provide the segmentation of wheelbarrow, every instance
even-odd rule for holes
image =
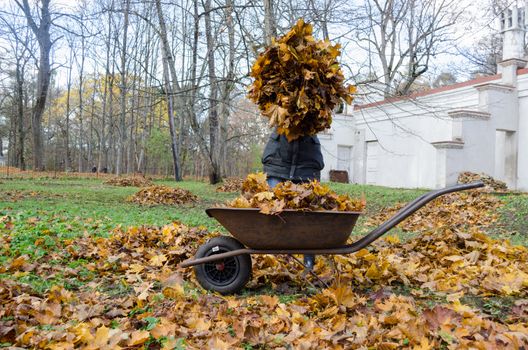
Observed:
[[[317,255],[348,254],[356,252],[366,247],[432,200],[444,194],[483,187],[484,183],[480,182],[457,185],[425,193],[406,205],[393,216],[366,235],[351,244],[346,243],[361,212],[317,211],[283,210],[280,214],[272,215],[261,214],[257,208],[210,208],[206,210],[208,216],[213,217],[235,237],[221,236],[213,238],[199,247],[194,259],[185,260],[180,266],[185,267],[194,266],[196,278],[203,288],[223,294],[232,294],[242,289],[250,279],[252,270],[251,255],[256,254],[304,254]]]

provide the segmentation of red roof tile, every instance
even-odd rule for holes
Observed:
[[[414,93],[408,96],[402,96],[394,97],[375,102],[370,103],[361,105],[355,105],[353,110],[359,110],[364,109],[408,99],[412,99],[423,96],[430,95],[446,91],[452,90],[469,86],[476,85],[499,79],[501,78],[501,74],[496,74],[496,75],[480,77],[464,82],[454,84],[431,89]],[[518,69],[517,73],[518,75],[527,74],[528,72],[528,68]]]

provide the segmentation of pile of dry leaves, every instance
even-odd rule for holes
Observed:
[[[242,188],[242,185],[244,181],[244,179],[236,177],[230,177],[224,179],[222,185],[217,187],[216,190],[218,192],[240,192]]]
[[[354,86],[344,86],[344,77],[337,59],[340,54],[340,44],[332,45],[328,40],[317,41],[312,37],[313,27],[300,19],[294,27],[284,36],[276,40],[258,57],[251,70],[251,76],[255,79],[249,91],[249,98],[258,104],[261,111],[269,120],[269,125],[277,127],[278,133],[285,135],[290,142],[304,135],[313,135],[330,127],[332,120],[332,113],[335,107],[344,101],[349,104],[352,102],[352,95],[356,90]]]
[[[517,349],[528,346],[528,300],[517,299],[506,318],[494,318],[463,302],[462,293],[448,295],[446,301],[428,304],[431,300],[421,296],[419,288],[410,296],[397,295],[386,285],[398,282],[438,290],[458,279],[464,291],[500,295],[515,293],[525,295],[528,288],[526,282],[520,291],[507,290],[514,284],[504,284],[503,269],[526,268],[528,260],[526,249],[512,246],[474,233],[446,235],[434,233],[401,245],[393,237],[382,242],[371,252],[364,250],[350,256],[334,256],[336,267],[340,272],[332,271],[333,285],[313,295],[300,294],[292,300],[275,295],[220,296],[202,292],[192,281],[191,269],[179,270],[177,264],[193,255],[198,246],[212,236],[203,230],[176,223],[162,227],[132,227],[126,230],[117,228],[110,238],[82,238],[66,242],[62,252],[52,253],[51,260],[69,253],[71,261],[83,260],[94,278],[77,291],[67,291],[61,286],[53,286],[46,293],[38,294],[23,284],[0,279],[0,342],[22,347],[49,349],[117,349],[122,348],[175,349],[236,349],[251,348],[362,349],[367,348],[390,349]],[[303,284],[297,269],[272,256],[255,256],[254,270],[257,287],[261,280],[277,285],[289,280],[293,283]],[[9,262],[8,272],[21,276],[31,271],[36,274],[79,274],[79,271],[59,271],[60,264],[29,264],[21,258]],[[331,267],[330,261],[320,257],[315,271],[324,277]],[[363,285],[372,291],[361,292]],[[524,276],[512,271],[511,275]]]
[[[178,264],[194,255],[199,246],[215,235],[200,227],[194,228],[178,223],[157,227],[115,228],[109,238],[85,236],[53,242],[53,248],[36,260],[17,251],[15,245],[16,217],[0,217],[0,243],[6,256],[0,265],[0,345],[6,347],[60,350],[69,349],[254,349],[524,349],[528,345],[528,249],[485,236],[479,224],[495,221],[495,206],[500,203],[487,194],[474,191],[435,201],[421,219],[415,218],[415,227],[424,232],[404,243],[392,235],[378,241],[373,246],[350,255],[318,256],[315,271],[329,286],[310,295],[304,288],[307,282],[301,275],[301,268],[288,256],[253,255],[253,278],[249,285],[252,292],[237,296],[221,296],[203,291],[194,280],[192,269],[179,269]],[[479,303],[485,304],[489,297],[515,296],[503,314],[490,314]],[[267,189],[260,175],[254,175],[244,184],[247,192],[261,193]],[[49,285],[43,293],[30,288],[22,281],[37,281]],[[436,214],[442,225],[425,225],[426,220],[435,220]],[[442,206],[450,207],[455,214],[448,217]],[[42,237],[35,245],[44,245],[46,237]],[[467,297],[478,299],[478,303],[470,303]]]
[[[466,171],[468,172],[463,172],[459,174],[458,179],[458,183],[464,184],[473,182],[478,181],[482,181],[485,185],[484,190],[498,192],[507,192],[508,188],[505,182],[495,179],[489,175],[483,173],[479,174],[470,172]]]
[[[413,232],[419,232],[447,227],[471,226],[476,227],[488,227],[495,223],[498,219],[497,210],[502,204],[501,200],[494,196],[483,193],[477,190],[458,192],[442,196],[429,203],[420,209],[414,214],[397,226],[404,231]],[[380,213],[368,219],[367,225],[373,226],[377,226],[391,217],[405,205],[403,204],[398,204],[393,207],[383,209]]]
[[[151,180],[146,178],[142,176],[129,176],[127,177],[115,177],[111,178],[104,182],[104,184],[115,186],[126,187],[143,187],[152,186],[153,184]]]
[[[144,205],[175,205],[195,202],[198,200],[197,196],[193,194],[189,191],[181,188],[174,188],[160,185],[158,186],[154,186],[144,187],[135,194],[127,198],[127,202],[132,202]]]
[[[375,244],[370,251],[365,249],[351,256],[335,256],[335,261],[342,277],[354,284],[361,285],[401,283],[435,291],[477,295],[507,295],[528,296],[528,250],[521,246],[513,246],[507,242],[494,240],[476,229],[464,233],[452,228],[435,232],[425,233],[405,243],[400,243],[396,237],[390,237]],[[323,275],[331,276],[335,272],[326,266],[321,266]]]
[[[17,202],[18,201],[23,200],[29,197],[34,198],[40,195],[40,193],[36,191],[30,191],[14,190],[11,190],[7,191],[0,191],[0,195],[2,199],[2,200],[9,201]]]
[[[248,175],[242,186],[243,191],[242,195],[230,202],[228,205],[235,208],[260,208],[260,212],[264,214],[276,214],[285,209],[290,209],[310,211],[326,210],[335,211],[362,211],[365,206],[365,199],[352,199],[347,195],[340,195],[335,193],[327,186],[315,180],[307,183],[297,184],[290,181],[283,182],[270,189],[266,181],[266,174],[262,173],[257,173]]]

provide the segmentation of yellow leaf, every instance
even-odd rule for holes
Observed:
[[[365,276],[371,279],[379,279],[382,275],[375,263],[372,263],[366,272]]]
[[[150,261],[151,266],[162,266],[165,261],[167,261],[167,257],[163,254],[159,254],[161,255],[156,255],[151,258]]]
[[[130,346],[141,345],[145,343],[150,337],[150,333],[148,331],[144,330],[137,330],[132,333],[129,340],[128,341],[128,345]]]
[[[132,273],[139,273],[145,269],[146,268],[142,265],[138,264],[131,264],[129,267],[128,271],[130,271]]]

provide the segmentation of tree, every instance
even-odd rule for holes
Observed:
[[[175,72],[175,63],[171,51],[168,39],[166,25],[160,0],[156,0],[156,8],[160,27],[159,32],[162,44],[163,58],[163,72],[165,92],[167,100],[169,119],[171,142],[171,148],[173,157],[174,177],[176,181],[181,181],[180,165],[178,145],[175,123],[175,90],[179,90],[177,83],[177,78]]]
[[[385,98],[394,95],[407,95],[416,79],[428,71],[432,58],[443,51],[453,40],[450,31],[460,13],[456,0],[368,0],[357,10],[358,26],[356,33],[357,42],[366,50],[367,55],[375,57],[379,62],[382,74],[377,78],[385,85],[384,92]]]
[[[49,7],[50,5],[50,0],[39,0],[36,5],[40,4],[40,16],[34,15],[30,6],[28,0],[22,0],[22,2],[15,0],[15,2],[23,12],[28,24],[36,38],[39,46],[39,59],[37,81],[37,91],[35,104],[33,107],[31,122],[33,143],[33,166],[34,170],[44,170],[44,147],[42,131],[42,119],[46,105],[51,76],[50,55],[51,49],[54,42],[51,40],[50,31],[52,20]]]
[[[435,79],[432,84],[433,89],[434,88],[451,85],[456,83],[457,81],[456,77],[450,72],[446,71],[440,73]]]

